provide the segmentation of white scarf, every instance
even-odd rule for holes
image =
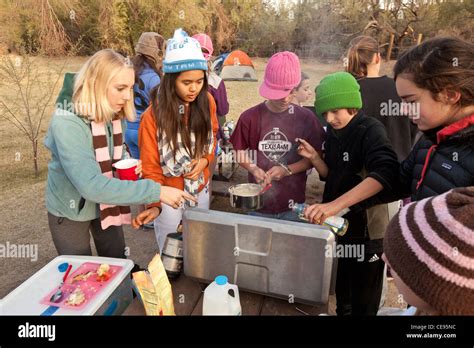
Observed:
[[[164,175],[168,177],[178,177],[190,172],[192,168],[190,165],[192,160],[191,156],[186,149],[184,144],[182,141],[180,132],[177,135],[177,148],[175,156],[173,156],[173,152],[170,141],[168,141],[168,137],[163,133],[162,138],[158,133],[158,146],[160,157],[160,163]],[[204,176],[202,172],[197,180],[184,179],[184,191],[187,192],[197,198],[199,186],[204,184]],[[208,154],[211,154],[213,150],[213,134],[211,129],[207,144],[208,148]],[[192,131],[190,135],[191,147],[195,148],[195,135]],[[194,206],[195,202],[189,202],[189,206]]]

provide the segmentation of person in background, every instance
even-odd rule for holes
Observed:
[[[122,225],[132,223],[129,205],[162,202],[176,209],[183,199],[195,200],[192,196],[175,188],[165,187],[150,180],[122,181],[114,177],[112,164],[129,156],[125,149],[123,138],[123,131],[126,127],[125,119],[133,121],[135,116],[132,98],[132,90],[134,83],[134,68],[124,57],[112,50],[106,49],[94,54],[83,66],[78,74],[66,74],[63,87],[56,103],[57,107],[52,117],[44,143],[46,147],[51,153],[51,159],[48,164],[48,174],[46,192],[46,203],[49,225],[54,245],[60,255],[92,255],[90,240],[91,233],[99,256],[119,258],[125,258],[125,243]],[[145,214],[140,214],[134,219],[144,222],[152,221],[155,210]]]
[[[291,102],[295,104],[303,107],[308,100],[310,99],[312,94],[309,83],[309,77],[306,73],[302,72],[301,73],[301,81],[297,87],[295,89]]]
[[[211,60],[213,52],[213,44],[211,39],[206,33],[200,33],[193,36],[193,38],[197,40],[200,43],[202,52],[204,57],[208,63],[207,78],[208,76],[208,91],[213,97],[215,101],[217,107],[216,111],[218,118],[220,127],[223,127],[226,121],[226,116],[229,111],[229,105],[227,95],[226,87],[224,82],[215,72],[211,70]]]
[[[127,120],[127,129],[125,133],[125,141],[129,148],[132,158],[139,159],[138,132],[142,113],[147,109],[150,103],[151,90],[159,86],[162,75],[162,61],[164,53],[165,39],[160,35],[153,32],[144,32],[141,35],[135,48],[136,54],[132,59],[133,66],[135,71],[135,83],[133,88],[135,96],[134,102],[136,113],[136,119],[132,122]]]
[[[207,90],[207,62],[203,56],[199,42],[186,34],[182,29],[177,29],[172,39],[168,40],[166,54],[163,63],[164,75],[157,95],[153,95],[151,107],[144,112],[139,131],[139,141],[140,153],[143,164],[143,176],[163,185],[182,189],[196,199],[198,207],[208,209],[210,200],[208,185],[210,171],[209,166],[214,158],[218,125],[215,101]],[[157,203],[150,206],[161,211],[154,221],[155,234],[161,252],[167,235],[176,231],[184,213],[185,205],[176,210],[170,209],[165,205]]]
[[[443,194],[418,201],[403,207],[390,223],[385,234],[383,259],[390,268],[396,286],[404,301],[416,308],[415,315],[474,315],[474,186],[453,189]]]
[[[349,223],[346,234],[337,238],[337,244],[347,246],[353,250],[361,250],[360,255],[346,255],[338,260],[336,284],[336,315],[377,315],[382,291],[384,264],[381,259],[384,232],[389,221],[387,204],[378,205],[368,209],[358,209],[353,206],[385,189],[393,189],[399,164],[387,136],[383,125],[374,118],[366,116],[362,109],[362,101],[358,84],[353,76],[345,72],[337,72],[324,77],[316,89],[316,97],[315,108],[318,113],[324,116],[328,124],[324,158],[303,139],[297,153],[311,161],[325,184],[322,203],[311,205],[305,209],[304,213],[309,222],[319,224],[349,207],[350,211],[343,215]]]
[[[353,75],[357,80],[360,86],[360,90],[362,97],[362,108],[367,116],[373,117],[380,121],[385,127],[388,136],[397,155],[399,161],[404,160],[408,155],[413,145],[417,131],[416,125],[412,124],[408,118],[400,114],[401,109],[401,100],[397,93],[394,80],[384,75],[380,77],[380,72],[382,59],[379,50],[379,46],[377,41],[371,37],[367,36],[359,36],[352,40],[350,44],[347,55],[346,71]],[[397,114],[392,113],[393,109]]]
[[[227,93],[225,84],[222,78],[215,73],[211,68],[211,60],[214,49],[213,48],[213,44],[211,38],[205,33],[194,34],[193,38],[197,40],[200,43],[202,52],[204,57],[208,63],[207,77],[208,79],[208,90],[215,100],[216,106],[216,111],[219,123],[219,127],[217,139],[218,141],[224,138],[223,128],[226,122],[226,116],[229,111],[229,105],[227,97]],[[217,155],[219,151],[219,146],[217,146],[214,160],[210,165],[210,187],[212,183],[212,178],[216,165],[217,159]],[[209,191],[212,192],[212,187]]]
[[[139,159],[140,157],[138,143],[138,131],[142,113],[149,107],[152,90],[158,87],[163,74],[162,69],[162,61],[164,53],[165,40],[162,36],[154,32],[145,32],[141,34],[135,49],[136,54],[132,59],[135,72],[134,97],[134,102],[136,113],[136,119],[132,122],[127,120],[127,128],[125,132],[125,141],[130,151],[132,158]],[[145,228],[153,229],[153,221],[142,226]],[[137,209],[140,213],[145,210],[145,205],[139,205]]]
[[[237,159],[240,165],[248,171],[248,180],[252,183],[257,183],[265,186],[271,183],[272,187],[266,192],[263,208],[251,214],[266,217],[297,221],[301,221],[296,213],[290,209],[290,203],[304,203],[307,177],[306,171],[312,167],[310,161],[300,156],[295,149],[296,138],[306,139],[317,151],[322,151],[322,145],[325,139],[325,133],[312,112],[292,103],[295,88],[299,85],[301,78],[300,61],[294,53],[285,51],[277,53],[270,58],[265,70],[264,80],[259,89],[260,95],[267,100],[243,112],[240,117],[230,140],[237,153]]]

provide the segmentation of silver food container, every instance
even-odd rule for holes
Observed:
[[[184,272],[186,276],[205,282],[212,282],[217,275],[226,275],[232,283],[237,284],[240,289],[275,297],[311,304],[326,304],[335,278],[335,259],[329,250],[335,250],[335,236],[325,227],[309,224],[195,208],[185,210],[183,222],[184,260]]]

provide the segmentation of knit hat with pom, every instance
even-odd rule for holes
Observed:
[[[207,62],[202,53],[200,44],[196,39],[189,37],[187,33],[180,28],[180,29],[175,30],[173,38],[169,39],[167,43],[165,58],[163,62],[163,71],[166,73],[174,73],[192,70],[202,70],[207,71]]]

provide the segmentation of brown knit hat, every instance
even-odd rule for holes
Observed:
[[[155,65],[158,66],[163,57],[165,49],[164,44],[165,46],[165,39],[160,35],[154,32],[145,32],[141,34],[141,35],[135,48],[136,53],[144,55],[148,57],[155,62]],[[159,43],[163,43],[160,46]]]
[[[420,298],[441,314],[450,315],[474,315],[474,186],[455,189],[444,194],[412,203],[402,208],[398,214],[391,220],[386,232],[384,242],[384,253],[391,267],[408,287]]]
[[[474,315],[474,186],[470,187],[454,189],[436,197],[432,197],[415,202],[403,207],[390,223],[385,234],[384,245],[384,253],[391,267],[400,277],[403,282],[420,298],[441,314],[452,315]]]

